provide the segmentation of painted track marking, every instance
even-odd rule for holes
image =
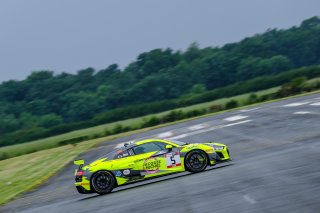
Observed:
[[[301,115],[306,114],[311,114],[311,112],[305,111],[296,111],[298,112],[294,112],[293,114],[297,114]]]
[[[188,136],[187,134],[181,134],[183,135],[179,135],[171,138],[172,139],[177,139],[184,138]]]
[[[166,132],[158,134],[157,137],[162,138],[164,138],[172,136],[174,134],[170,131],[168,132]]]
[[[243,198],[247,201],[252,204],[255,204],[257,202],[255,200],[251,198],[248,194],[244,195]]]
[[[261,108],[262,107],[258,107],[256,108],[247,109],[239,110],[239,112],[248,112],[256,110]]]
[[[284,105],[282,106],[285,107],[292,107],[304,105],[309,103],[311,102],[295,102],[297,103],[292,103]]]
[[[176,137],[171,137],[171,139],[178,139],[183,138],[194,135],[206,132],[212,131],[214,130],[223,128],[237,125],[247,123],[253,121],[251,120],[243,120],[245,121],[241,121],[234,123],[232,123],[224,125],[217,126],[209,128],[196,131],[175,136]]]
[[[249,116],[235,115],[237,116],[228,117],[222,120],[229,121],[234,121],[244,119],[248,117]]]
[[[310,104],[312,106],[320,106],[320,102],[318,102]]]
[[[205,124],[197,124],[199,125],[195,125],[188,127],[188,129],[194,131],[192,130],[197,130],[205,128],[207,125]]]

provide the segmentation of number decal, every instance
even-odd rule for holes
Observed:
[[[166,164],[167,168],[172,168],[177,166],[181,166],[180,153],[178,152],[170,152],[172,153],[168,153],[164,155],[166,159]]]

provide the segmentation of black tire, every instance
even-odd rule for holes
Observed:
[[[203,171],[207,167],[208,163],[208,157],[206,153],[200,150],[193,150],[186,154],[184,163],[187,171],[192,172],[194,173]]]
[[[95,173],[94,173],[91,179],[91,185],[94,191],[99,194],[106,194],[111,192],[115,186],[115,179],[113,175],[110,172],[106,171],[99,171]]]

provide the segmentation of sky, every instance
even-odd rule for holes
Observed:
[[[320,0],[314,0],[197,0],[157,0],[27,0],[0,0],[0,82],[11,80],[21,80],[25,78],[33,71],[49,70],[58,73],[64,72],[75,73],[79,70],[91,67],[97,70],[103,69],[114,63],[118,64],[122,69],[135,60],[139,54],[158,48],[178,50],[185,50],[192,42],[197,42],[201,48],[221,46],[227,43],[236,42],[258,33],[262,33],[269,29],[283,29],[298,25],[305,19],[315,16],[320,16]]]

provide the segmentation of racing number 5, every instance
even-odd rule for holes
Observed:
[[[174,154],[171,154],[170,161],[171,159],[171,164],[174,165],[176,164],[176,160],[174,158]]]

